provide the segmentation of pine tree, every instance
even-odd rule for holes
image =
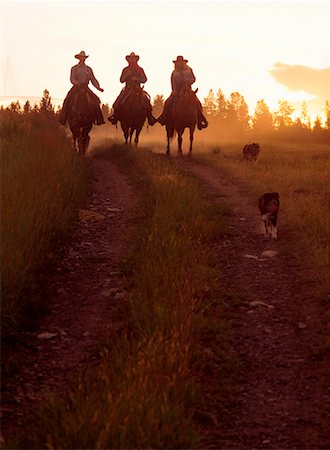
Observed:
[[[226,118],[227,112],[227,101],[221,89],[218,89],[216,97],[216,113],[220,120],[224,120]]]
[[[292,126],[293,122],[292,115],[294,111],[294,110],[293,106],[289,104],[286,100],[280,100],[278,103],[279,107],[278,108],[275,112],[274,119],[275,117],[275,125],[277,129],[282,129],[289,128]]]
[[[53,114],[54,112],[54,108],[51,102],[51,98],[48,90],[46,88],[43,92],[43,96],[40,102],[40,107],[39,109],[40,113],[48,113]]]
[[[215,117],[217,109],[215,96],[213,90],[211,89],[208,94],[207,97],[204,98],[203,104],[203,108],[206,114],[206,115]]]
[[[110,114],[110,107],[108,103],[104,104],[102,104],[101,108],[102,114],[104,119],[107,120]]]
[[[325,103],[325,112],[326,120],[325,127],[328,132],[330,132],[330,102],[327,100]]]
[[[23,107],[24,114],[29,114],[31,111],[32,110],[30,102],[27,100]]]
[[[273,126],[273,116],[263,98],[257,102],[254,113],[254,115],[252,120],[253,124],[253,129],[257,135],[268,135],[272,133],[274,129]]]
[[[302,104],[302,108],[300,118],[301,123],[303,127],[310,129],[311,127],[311,120],[308,114],[308,110],[306,102],[303,102]]]
[[[15,102],[11,102],[11,103],[8,109],[9,109],[16,112],[20,112],[21,110],[21,106],[19,101],[18,100]]]
[[[158,118],[161,114],[163,110],[164,106],[164,99],[163,95],[156,95],[153,101],[152,107],[153,111],[153,115]]]

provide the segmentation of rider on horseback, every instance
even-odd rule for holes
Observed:
[[[188,60],[186,60],[181,56],[177,56],[177,59],[173,61],[175,68],[171,75],[171,80],[172,92],[169,98],[165,101],[163,113],[161,115],[158,119],[158,122],[162,125],[166,125],[167,118],[173,104],[180,93],[186,88],[191,89],[191,85],[195,82],[196,79],[192,70],[187,64]],[[203,114],[202,105],[196,95],[196,104],[198,112],[198,121],[197,126],[199,130],[208,126],[208,122]]]
[[[111,123],[115,125],[119,119],[119,112],[120,108],[125,102],[125,101],[130,95],[135,88],[140,88],[140,84],[146,82],[147,78],[143,69],[138,64],[139,56],[133,52],[125,57],[129,65],[123,69],[120,79],[120,83],[126,83],[125,87],[124,87],[119,95],[113,104],[114,114],[109,117],[108,119]],[[154,125],[157,121],[152,114],[152,108],[149,95],[143,90],[145,99],[146,113],[149,125]]]
[[[100,87],[99,83],[95,77],[91,68],[85,64],[85,61],[88,57],[83,50],[79,54],[74,55],[79,61],[79,63],[71,68],[70,80],[73,86],[68,93],[64,101],[59,121],[64,126],[69,116],[77,88],[84,86],[87,88],[87,92],[93,103],[95,107],[95,121],[97,125],[105,124],[103,117],[102,112],[100,108],[100,100],[93,91],[87,87],[90,80],[93,86],[101,92],[105,91]]]

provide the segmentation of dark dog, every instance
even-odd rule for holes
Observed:
[[[243,155],[243,159],[247,161],[257,161],[257,157],[260,152],[260,147],[258,143],[251,143],[253,144],[249,144],[245,145],[242,151]]]
[[[264,193],[262,197],[260,197],[258,204],[261,215],[261,218],[264,225],[265,235],[267,238],[268,236],[273,239],[277,239],[277,220],[280,202],[279,195],[276,191],[272,193]]]

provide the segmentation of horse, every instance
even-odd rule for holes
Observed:
[[[89,134],[92,128],[95,118],[95,110],[96,108],[92,98],[89,94],[87,86],[76,86],[75,95],[73,99],[71,109],[68,117],[68,121],[70,129],[71,130],[74,142],[74,147],[77,153],[81,154],[85,154],[88,148],[90,139]]]
[[[174,136],[176,131],[178,135],[178,153],[182,155],[182,138],[185,128],[189,128],[190,134],[190,139],[189,156],[192,152],[194,131],[197,123],[198,111],[196,92],[190,88],[186,88],[181,90],[173,102],[171,109],[168,114],[168,117],[166,121],[167,145],[166,155],[170,155],[170,141]]]
[[[118,107],[118,116],[125,139],[125,144],[132,143],[132,138],[135,130],[135,135],[134,142],[136,146],[138,144],[139,136],[147,116],[147,93],[140,87],[131,87],[126,96]]]

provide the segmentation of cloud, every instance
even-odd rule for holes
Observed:
[[[277,82],[285,86],[292,91],[302,91],[306,93],[311,94],[321,99],[330,99],[330,67],[322,69],[317,69],[300,65],[292,65],[276,62],[273,67],[269,72]]]

